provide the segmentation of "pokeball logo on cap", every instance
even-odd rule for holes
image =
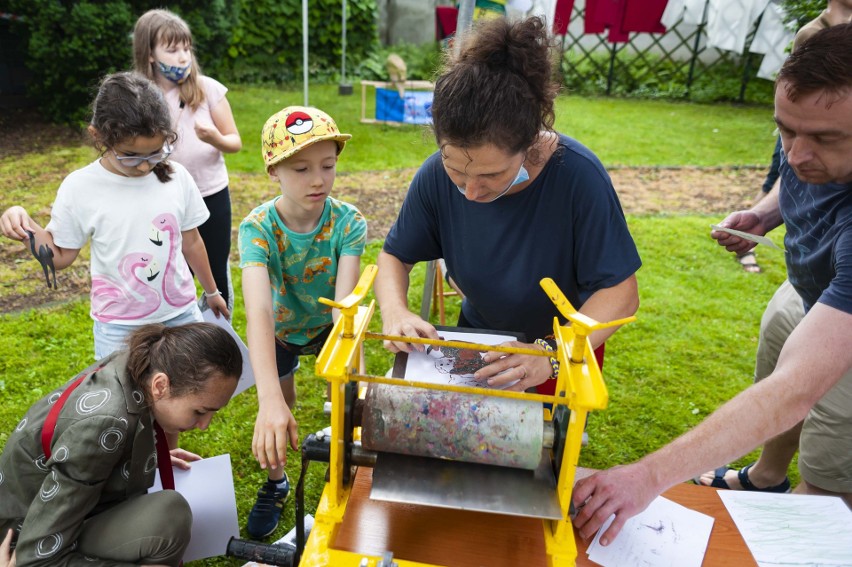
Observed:
[[[297,111],[289,115],[286,120],[285,127],[291,134],[298,135],[304,134],[312,130],[313,126],[313,120],[306,112]]]

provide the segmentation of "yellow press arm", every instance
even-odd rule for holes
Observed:
[[[339,301],[319,297],[319,302],[339,310],[341,315],[334,325],[331,334],[334,339],[328,339],[317,357],[315,366],[317,374],[330,380],[335,379],[346,380],[347,375],[356,371],[352,368],[362,339],[373,312],[375,302],[371,302],[366,308],[360,306],[370,289],[377,273],[377,267],[369,264],[363,271],[353,291],[347,296]]]
[[[608,402],[608,393],[590,342],[589,337],[593,331],[624,324],[636,320],[633,316],[613,321],[601,323],[577,311],[551,278],[544,278],[539,283],[558,310],[569,322],[562,326],[555,316],[553,328],[557,344],[557,355],[560,363],[556,387],[556,396],[563,396],[567,399],[570,410],[563,454],[557,482],[557,493],[562,509],[569,510],[583,432],[589,411],[604,409]],[[549,558],[548,566],[573,565],[577,554],[570,521],[567,516],[561,521],[545,524],[545,540]],[[564,406],[553,408],[556,414],[565,413]]]
[[[591,333],[596,330],[622,325],[636,320],[635,316],[628,317],[608,322],[600,323],[576,310],[551,278],[543,278],[539,283],[562,315],[568,319],[572,326],[575,337],[572,346],[570,360],[576,363],[582,363],[586,344],[586,340]]]
[[[364,299],[369,291],[377,274],[377,265],[368,265],[362,273],[353,291],[339,302],[322,297],[318,298],[318,301],[323,304],[339,310],[344,320],[343,327],[343,337],[350,338],[353,336],[354,324],[354,319],[360,304]]]

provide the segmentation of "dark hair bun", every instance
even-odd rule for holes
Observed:
[[[531,147],[542,130],[552,130],[554,119],[554,102],[559,88],[553,77],[552,40],[542,19],[535,17],[512,23],[501,17],[480,21],[462,37],[462,46],[457,56],[448,55],[444,70],[436,81],[432,110],[434,132],[439,145],[450,144],[466,147],[493,144],[513,153],[524,151]]]

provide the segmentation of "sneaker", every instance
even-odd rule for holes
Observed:
[[[253,539],[262,539],[274,532],[278,525],[284,504],[290,492],[289,480],[285,472],[284,478],[278,482],[283,483],[283,488],[277,483],[268,479],[258,491],[257,499],[248,517],[247,526],[247,532]]]

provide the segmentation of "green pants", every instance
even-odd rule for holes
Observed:
[[[192,513],[186,500],[174,490],[164,490],[131,498],[87,519],[84,523],[79,537],[76,552],[81,555],[131,565],[166,565],[178,567],[190,540],[192,521]],[[6,527],[18,527],[19,521]],[[19,565],[24,558],[19,556],[18,561]]]

